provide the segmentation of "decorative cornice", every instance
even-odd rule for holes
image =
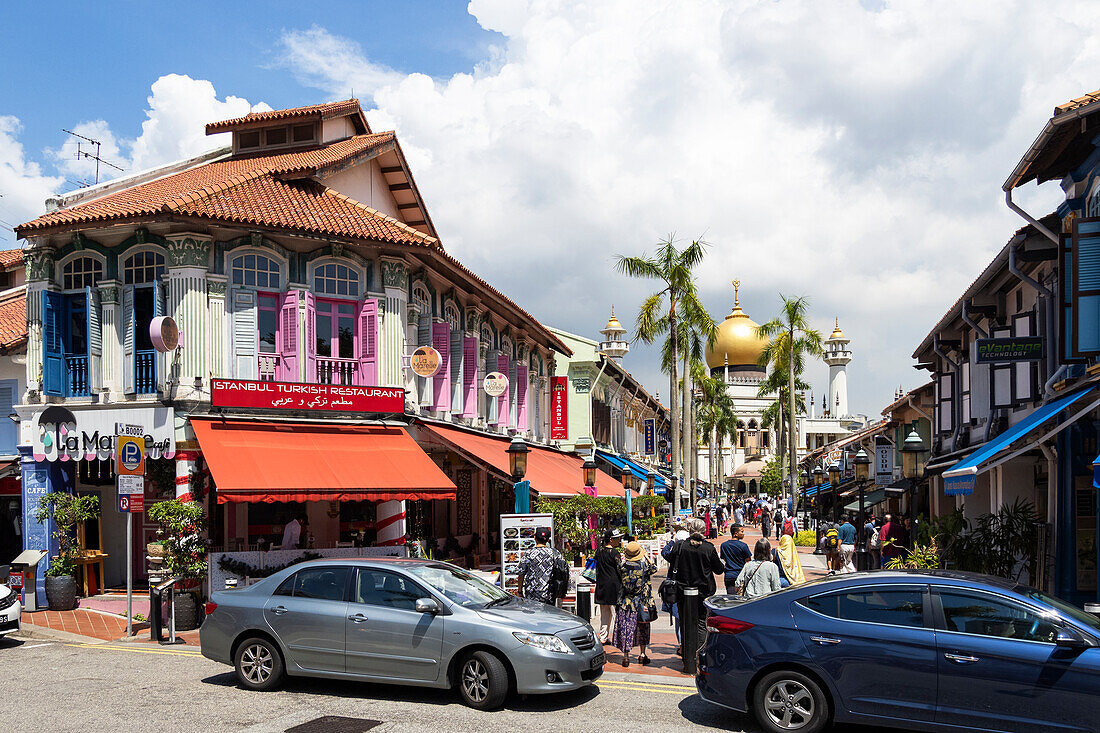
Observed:
[[[168,269],[185,267],[200,268],[207,268],[209,264],[209,254],[212,243],[211,238],[193,234],[183,234],[168,236],[165,246],[168,252]]]
[[[409,269],[406,263],[401,260],[394,260],[386,258],[380,258],[380,267],[382,275],[383,286],[387,288],[398,288],[407,292],[409,285]]]
[[[211,280],[207,280],[207,286],[208,294],[212,297],[219,297],[223,298],[226,296],[227,288],[227,284],[225,281]]]
[[[24,262],[27,281],[53,281],[56,251],[47,248],[28,251],[24,253]]]

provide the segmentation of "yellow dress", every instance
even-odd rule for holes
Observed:
[[[798,556],[798,552],[792,536],[787,535],[783,535],[780,540],[779,546],[777,551],[785,574],[791,585],[795,585],[805,582],[806,579]]]

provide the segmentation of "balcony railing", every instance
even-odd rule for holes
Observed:
[[[80,397],[89,395],[88,370],[88,357],[84,355],[65,357],[66,371],[66,397]]]
[[[156,352],[151,350],[147,351],[135,351],[135,386],[137,394],[151,394],[157,392],[155,357]]]
[[[317,383],[323,384],[349,386],[358,384],[358,371],[359,365],[358,361],[349,359],[317,358]]]
[[[276,381],[276,376],[280,361],[280,356],[276,354],[260,354],[258,358],[258,377],[260,381]]]

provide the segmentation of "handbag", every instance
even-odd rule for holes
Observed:
[[[585,579],[591,582],[596,582],[597,576],[597,563],[595,558],[589,558],[586,563],[585,568],[581,571],[581,576]]]
[[[748,584],[762,565],[764,564],[762,562],[757,565],[745,580],[744,584],[740,584],[735,587],[737,597],[738,596],[743,597]]]
[[[649,623],[658,619],[658,611],[655,605],[651,601],[644,606],[639,614],[638,619],[639,622]]]

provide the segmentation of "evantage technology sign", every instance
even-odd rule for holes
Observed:
[[[349,386],[317,384],[308,384],[228,379],[212,379],[212,406],[217,407],[231,407],[294,410],[316,410],[382,413],[403,413],[405,406],[405,393],[403,387]]]
[[[1005,363],[1038,361],[1044,359],[1044,339],[1040,337],[1007,337],[1001,338],[976,339],[976,363]]]
[[[142,438],[148,458],[173,458],[175,454],[174,409],[165,407],[105,409],[95,406],[85,409],[71,409],[53,404],[39,412],[31,422],[32,433],[30,440],[34,461],[103,460],[115,459],[116,450],[116,432],[118,423],[139,426],[143,435],[133,437]]]

